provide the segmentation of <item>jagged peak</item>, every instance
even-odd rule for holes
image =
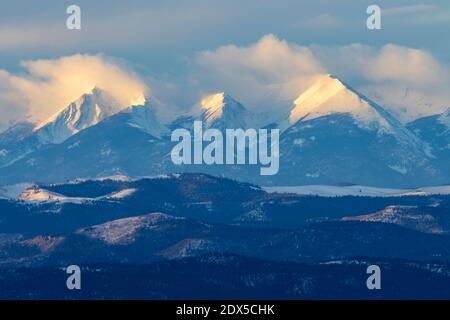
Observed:
[[[242,105],[231,96],[224,92],[218,92],[209,95],[205,97],[201,100],[200,105],[203,110],[208,110],[211,112],[221,111],[225,108],[232,107],[234,108],[245,109]]]
[[[60,143],[79,131],[96,124],[103,119],[112,115],[120,110],[118,102],[108,93],[98,87],[94,87],[89,91],[83,94],[77,99],[69,104],[64,108],[50,117],[36,125],[33,131],[39,133],[39,138],[42,143]]]
[[[211,94],[203,98],[200,102],[197,108],[200,112],[202,119],[207,127],[211,126],[219,121],[224,121],[228,123],[228,125],[233,125],[242,126],[244,120],[244,115],[247,111],[243,105],[237,101],[231,96],[222,91],[217,93]]]

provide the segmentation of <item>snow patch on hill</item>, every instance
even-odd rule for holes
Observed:
[[[122,199],[130,196],[136,192],[137,190],[138,189],[130,188],[129,189],[125,189],[118,192],[113,193],[105,197],[107,199]]]
[[[19,200],[29,202],[51,202],[70,203],[74,203],[78,204],[94,200],[90,198],[74,197],[69,197],[56,193],[37,187],[32,187],[23,191],[17,198]]]
[[[375,187],[357,185],[345,186],[312,185],[305,185],[303,186],[287,186],[267,187],[263,187],[264,190],[268,192],[287,193],[292,193],[302,195],[309,195],[327,197],[352,196],[381,197],[389,197],[412,196],[421,195],[419,196],[440,195],[450,195],[450,186],[425,187],[414,189],[379,188]]]
[[[371,222],[388,223],[397,225],[418,231],[428,233],[440,234],[444,233],[444,229],[440,226],[432,215],[423,213],[417,213],[416,211],[417,207],[411,206],[389,206],[384,209],[373,214],[349,217],[342,218],[342,221],[356,221]]]
[[[174,217],[163,213],[152,213],[147,215],[125,218],[116,220],[102,224],[78,230],[76,234],[81,234],[93,239],[101,240],[102,241],[109,245],[124,245],[129,244],[135,241],[138,231],[144,229],[152,229],[156,230],[159,224],[169,221],[183,218]]]
[[[216,247],[213,242],[208,240],[202,239],[185,239],[172,246],[158,253],[161,256],[167,259],[181,259],[195,256],[199,254],[207,251],[211,251]]]

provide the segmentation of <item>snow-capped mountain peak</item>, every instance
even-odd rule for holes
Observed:
[[[238,102],[229,95],[223,92],[219,92],[208,96],[201,100],[200,105],[202,114],[201,116],[205,126],[208,127],[217,126],[235,128],[246,127],[246,119],[248,116],[248,112],[241,103]]]
[[[65,108],[51,117],[37,125],[34,129],[38,136],[41,143],[60,143],[80,131],[98,123],[105,118],[110,116],[118,111],[120,107],[117,101],[104,91],[95,86],[90,92],[84,94]]]
[[[299,121],[310,120],[334,114],[346,114],[351,116],[357,126],[364,130],[372,130],[382,134],[387,134],[395,136],[398,141],[412,146],[431,157],[431,152],[427,146],[411,132],[403,126],[403,124],[383,108],[355,90],[337,78],[331,75],[325,75],[299,96],[295,101],[289,117],[289,125],[292,125]]]
[[[141,105],[145,105],[148,101],[149,100],[146,96],[142,94],[131,100],[130,101],[129,105],[132,106]]]
[[[337,78],[331,75],[325,75],[317,81],[297,98],[294,102],[294,106],[289,115],[289,123],[293,124],[300,120],[309,120],[335,113],[341,113],[350,114],[357,122],[361,127],[371,127],[376,123],[378,128],[380,127],[388,129],[390,126],[387,120],[367,98],[352,89]]]

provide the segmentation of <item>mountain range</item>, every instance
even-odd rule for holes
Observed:
[[[79,178],[88,178],[112,175],[145,176],[179,172],[203,172],[268,186],[279,186],[321,184],[353,184],[389,187],[417,187],[431,185],[448,184],[450,180],[450,110],[441,114],[418,119],[405,125],[381,107],[334,76],[327,75],[322,77],[295,100],[290,111],[286,113],[275,111],[263,114],[252,112],[226,93],[217,93],[204,98],[190,112],[178,117],[169,123],[161,123],[158,119],[158,111],[147,98],[144,104],[121,107],[105,92],[98,88],[93,89],[50,118],[38,124],[20,123],[0,134],[0,184],[10,184],[22,182],[56,182]],[[176,166],[171,161],[170,152],[174,144],[170,138],[171,131],[180,127],[192,129],[194,120],[201,120],[206,128],[224,130],[228,128],[279,128],[281,133],[280,140],[280,172],[273,176],[260,176],[258,168],[250,165],[192,165]]]

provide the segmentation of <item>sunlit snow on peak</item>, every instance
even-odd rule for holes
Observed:
[[[224,104],[225,93],[223,92],[213,94],[209,95],[201,100],[201,107],[204,109],[210,110],[212,112],[221,110],[223,108]]]
[[[143,93],[135,98],[130,100],[129,105],[132,106],[144,105],[146,104],[148,100]]]
[[[377,123],[379,128],[388,128],[389,124],[370,103],[366,98],[358,94],[335,77],[330,75],[326,75],[321,78],[299,96],[294,102],[294,107],[291,111],[289,117],[289,123],[293,124],[302,119],[309,120],[335,113],[343,113],[350,114],[360,125],[365,127]]]

